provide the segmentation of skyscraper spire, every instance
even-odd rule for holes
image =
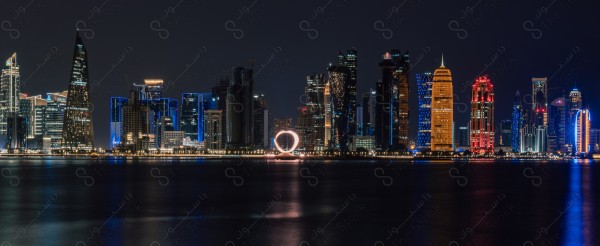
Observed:
[[[445,67],[444,62],[444,56],[442,52],[441,65],[441,67],[444,68]]]
[[[76,41],[74,50],[73,61],[68,91],[67,102],[64,119],[63,132],[63,148],[72,152],[76,152],[81,150],[90,152],[93,147],[93,134],[92,113],[93,107],[90,100],[87,52],[82,40],[78,31],[76,32]]]

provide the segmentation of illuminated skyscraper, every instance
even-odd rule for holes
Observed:
[[[416,144],[418,149],[431,149],[431,109],[433,78],[433,73],[421,73],[417,75],[418,97],[419,112],[418,110],[418,127],[417,142]]]
[[[512,124],[511,128],[512,132],[512,151],[516,153],[521,151],[521,131],[524,125],[524,110],[522,105],[522,101],[519,90],[518,92],[517,90],[513,106],[512,119]]]
[[[356,109],[357,103],[357,94],[356,90],[357,80],[357,69],[358,63],[357,50],[353,48],[346,51],[345,55],[342,51],[338,52],[338,67],[343,67],[347,68],[347,74],[348,76],[346,86],[345,84],[346,90],[345,95],[347,102],[348,107],[347,114],[348,135],[356,135],[357,127],[357,121],[356,117],[357,113]]]
[[[311,117],[314,130],[314,136],[312,145],[315,149],[319,150],[323,150],[325,146],[325,110],[326,110],[324,93],[325,87],[325,82],[323,73],[306,76],[307,84],[305,88],[306,102],[305,102]]]
[[[25,137],[22,133],[26,131],[26,122],[24,118],[20,116],[20,70],[17,61],[17,54],[15,53],[10,57],[8,58],[5,64],[6,66],[2,71],[0,82],[0,137],[2,145],[11,151],[17,149],[24,147]],[[2,141],[1,140],[6,140],[6,142]]]
[[[376,85],[376,103],[375,136],[377,149],[385,151],[394,151],[408,148],[408,119],[409,115],[408,98],[409,86],[408,88],[409,64],[409,57],[408,53],[403,53],[399,50],[393,50],[384,54],[383,59],[379,64],[381,71],[381,79]]]
[[[127,104],[128,98],[120,97],[112,97],[111,100],[110,123],[110,139],[109,148],[112,149],[118,148],[121,144],[121,139],[123,135],[123,107]]]
[[[348,151],[348,141],[352,126],[351,127],[351,122],[355,122],[352,117],[356,117],[350,115],[351,108],[350,103],[349,87],[350,81],[350,71],[347,67],[341,66],[332,66],[328,68],[329,75],[328,81],[330,92],[331,124],[331,132],[329,146],[330,149],[338,150],[344,152]]]
[[[488,77],[485,76],[477,78],[473,86],[472,93],[470,130],[471,132],[471,150],[473,153],[486,154],[494,154],[494,141],[495,137],[494,124],[494,90],[493,85]]]
[[[374,136],[375,117],[376,99],[376,91],[370,88],[370,91],[363,94],[362,102],[363,118],[363,136]]]
[[[254,95],[254,101],[253,105],[254,109],[253,111],[254,129],[253,133],[254,135],[253,139],[255,147],[262,149],[266,149],[269,144],[269,138],[270,116],[270,112],[268,108],[265,96],[262,94],[260,95]]]
[[[532,78],[532,118],[530,119],[532,124],[532,128],[534,132],[534,142],[533,151],[538,153],[547,151],[547,142],[548,120],[548,101],[547,78]]]
[[[566,109],[567,102],[565,98],[561,97],[556,99],[551,102],[549,109],[548,139],[548,146],[549,150],[553,152],[558,151],[566,151],[566,133],[567,125],[568,113]]]
[[[79,33],[77,31],[75,48],[73,57],[73,61],[68,92],[67,103],[65,114],[63,132],[63,147],[69,151],[91,151],[94,143],[94,138],[92,118],[93,105],[91,103],[89,91],[89,78],[88,69],[87,52]]]
[[[222,126],[222,110],[205,110],[204,113],[205,130],[204,133],[204,145],[206,149],[214,150],[215,149],[224,149]]]
[[[574,153],[576,143],[574,142],[575,136],[575,131],[576,115],[579,110],[582,109],[583,101],[582,92],[575,88],[569,93],[569,99],[567,100],[566,107],[567,114],[566,125],[566,136],[565,138],[567,149],[570,153]]]
[[[575,129],[574,127],[575,135],[575,153],[586,153],[590,152],[591,134],[591,120],[590,111],[586,109],[581,109],[576,112],[575,118]]]
[[[453,91],[451,71],[445,67],[443,57],[440,68],[436,69],[433,76],[432,95],[431,118],[431,149],[434,151],[453,151]]]
[[[180,130],[185,133],[185,137],[190,139],[193,142],[204,142],[204,111],[207,110],[216,108],[216,103],[213,99],[211,93],[182,93],[182,100],[180,121]]]

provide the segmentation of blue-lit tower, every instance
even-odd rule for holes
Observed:
[[[118,148],[121,144],[121,137],[123,134],[123,106],[127,104],[128,99],[123,97],[111,97],[110,126],[110,137],[109,148],[112,149]]]
[[[520,134],[523,127],[524,119],[524,114],[521,96],[519,91],[517,91],[514,102],[512,116],[512,141],[511,145],[512,147],[512,151],[516,153],[520,152],[521,146],[521,136]]]
[[[433,74],[429,72],[424,73],[419,73],[416,75],[418,90],[418,103],[419,107],[418,116],[418,125],[417,144],[417,148],[422,150],[431,148],[431,102],[432,96]]]

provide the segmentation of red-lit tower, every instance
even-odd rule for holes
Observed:
[[[493,86],[490,80],[487,76],[476,78],[475,84],[474,82],[472,92],[471,115],[470,128],[471,150],[473,153],[484,154],[494,154],[494,95]]]

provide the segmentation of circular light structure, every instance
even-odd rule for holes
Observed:
[[[283,154],[291,154],[297,147],[299,143],[299,138],[298,134],[292,131],[288,130],[284,130],[277,133],[274,140],[275,145],[278,151]],[[278,139],[282,134],[287,134],[291,135],[294,139],[294,142],[291,148],[287,150],[284,150],[278,143]]]

